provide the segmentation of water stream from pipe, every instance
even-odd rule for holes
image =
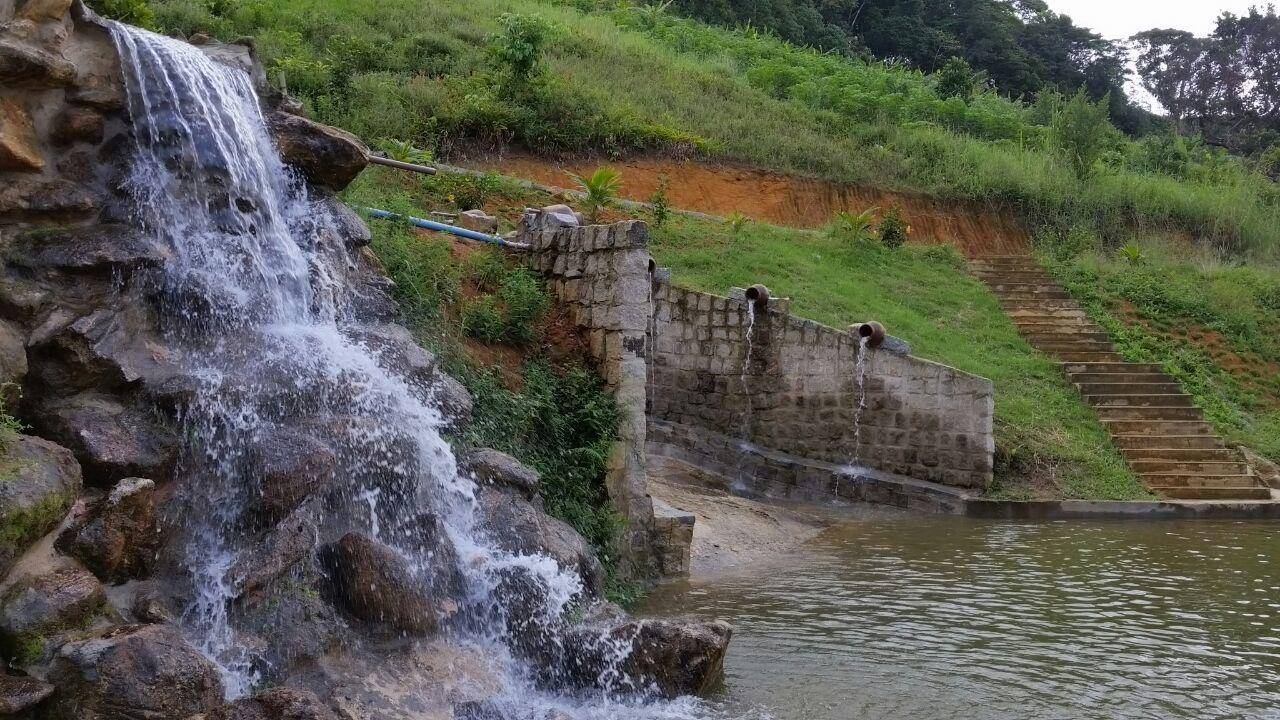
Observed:
[[[858,391],[858,397],[854,415],[854,454],[853,465],[857,465],[861,457],[861,426],[862,416],[866,407],[866,375],[870,337],[860,337],[855,370],[855,378]]]

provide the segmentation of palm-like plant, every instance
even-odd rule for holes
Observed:
[[[383,138],[378,141],[378,146],[389,158],[402,162],[423,165],[433,161],[433,155],[430,150],[421,149],[408,142],[390,138]]]
[[[586,178],[569,173],[576,181],[584,196],[582,200],[584,214],[588,222],[592,224],[596,223],[602,210],[611,205],[617,198],[622,187],[621,173],[615,169],[606,167],[598,169]]]
[[[733,212],[725,217],[725,222],[729,227],[731,235],[737,237],[750,221],[750,218],[740,212]]]
[[[1130,242],[1118,249],[1119,256],[1130,265],[1135,266],[1142,265],[1145,261],[1145,256],[1141,248],[1135,243]]]
[[[861,242],[872,239],[876,213],[878,208],[873,207],[856,214],[849,211],[837,211],[834,216],[829,229],[831,235],[836,238],[849,240],[853,242]]]

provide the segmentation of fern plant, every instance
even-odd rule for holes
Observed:
[[[1118,254],[1120,258],[1132,266],[1142,265],[1145,261],[1145,256],[1142,250],[1137,244],[1130,242],[1118,249]]]
[[[401,162],[424,165],[433,161],[434,157],[432,151],[419,148],[409,142],[390,138],[383,138],[378,141],[378,147],[390,158]]]
[[[615,202],[622,188],[621,173],[615,169],[606,167],[598,169],[586,177],[569,174],[574,178],[583,194],[582,204],[584,214],[588,223],[594,224],[598,221],[601,211],[610,206]]]

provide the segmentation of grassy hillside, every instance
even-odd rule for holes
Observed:
[[[652,231],[652,250],[659,263],[672,267],[677,283],[722,294],[728,287],[763,281],[780,295],[792,297],[794,312],[837,327],[868,318],[880,319],[894,333],[911,341],[916,354],[991,378],[996,383],[997,460],[999,481],[990,494],[1005,498],[1058,497],[1122,499],[1147,496],[1113,448],[1100,424],[1050,360],[1032,350],[1019,336],[988,290],[965,272],[962,260],[950,248],[909,246],[890,250],[873,241],[825,231],[804,231],[751,222],[734,225],[674,215]],[[491,179],[483,180],[453,176],[414,178],[373,167],[347,192],[349,202],[405,211],[482,206],[512,224],[526,205],[550,203],[549,197]],[[413,280],[418,295],[432,295],[435,281]],[[393,268],[402,264],[379,244],[374,245]],[[375,222],[380,234],[398,226]],[[613,212],[610,221],[624,216]]]
[[[1052,95],[1028,106],[980,91],[969,100],[939,97],[934,78],[913,71],[796,48],[753,31],[732,31],[672,17],[651,7],[582,0],[561,4],[529,0],[400,0],[155,0],[157,24],[164,29],[254,37],[274,79],[305,100],[316,115],[370,139],[396,139],[449,156],[471,146],[514,143],[542,153],[587,152],[606,155],[636,152],[693,153],[834,179],[992,202],[1016,208],[1043,234],[1056,237],[1085,234],[1121,242],[1138,229],[1174,229],[1231,251],[1267,257],[1276,253],[1277,186],[1236,159],[1170,138],[1130,141],[1108,125],[1089,128],[1087,113]],[[529,38],[542,38],[531,73],[512,83],[512,55],[538,48]],[[1082,177],[1073,172],[1069,157],[1083,155]]]

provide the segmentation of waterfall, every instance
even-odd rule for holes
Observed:
[[[430,555],[406,513],[424,508],[437,516],[454,548],[476,621],[465,628],[466,640],[492,648],[502,667],[504,686],[498,699],[505,717],[544,718],[558,711],[574,718],[637,717],[689,717],[694,700],[613,709],[623,702],[609,696],[573,701],[535,688],[534,672],[512,649],[496,588],[503,571],[517,568],[543,586],[542,622],[558,621],[585,591],[577,574],[563,571],[549,556],[515,554],[498,548],[477,523],[475,484],[459,475],[453,452],[440,433],[443,421],[431,391],[385,367],[375,350],[343,333],[353,313],[345,280],[350,252],[331,231],[334,222],[283,164],[268,133],[255,89],[246,73],[218,64],[190,45],[121,24],[110,25],[121,58],[136,146],[129,190],[142,228],[167,244],[172,256],[156,282],[160,321],[168,340],[183,351],[189,376],[198,380],[180,412],[186,443],[177,473],[188,496],[180,523],[193,598],[180,620],[191,641],[221,668],[229,695],[246,695],[260,679],[256,658],[240,639],[228,610],[236,592],[232,569],[248,551],[246,507],[259,490],[252,465],[257,446],[290,430],[322,431],[337,449],[344,499],[333,513],[348,512],[350,526],[373,534],[411,559],[425,575],[442,559]]]
[[[745,351],[740,376],[744,400],[743,431],[743,443],[748,445],[751,441],[750,427],[753,411],[749,381],[750,367],[753,354],[754,328],[755,322],[755,303],[747,299],[746,304],[746,327],[744,335],[745,345]]]
[[[855,370],[855,377],[858,390],[858,398],[854,414],[854,466],[859,462],[861,453],[861,419],[866,406],[866,368],[869,352],[870,337],[860,337]]]

